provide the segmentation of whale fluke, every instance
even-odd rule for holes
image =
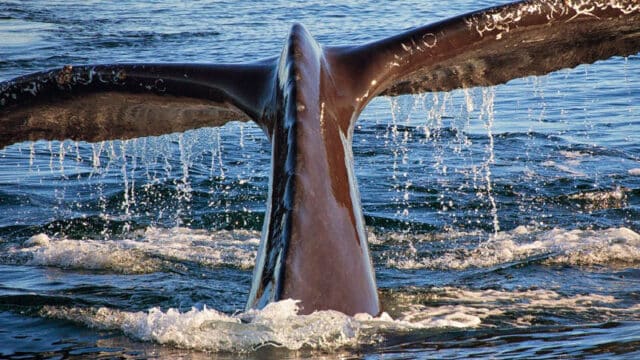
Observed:
[[[549,0],[518,2],[460,16],[357,47],[346,47],[340,52],[341,61],[348,69],[355,70],[359,81],[352,81],[366,88],[359,89],[365,102],[372,97],[380,95],[393,96],[501,84],[513,79],[533,75],[543,75],[553,71],[606,59],[615,56],[626,56],[638,53],[640,46],[640,0],[603,1]]]
[[[376,96],[407,94],[500,84],[519,77],[541,74],[618,55],[624,56],[640,52],[640,0],[531,0],[496,7],[460,16],[361,46],[321,47],[301,24],[293,26],[280,56],[250,64],[228,65],[156,64],[133,64],[68,67],[22,77],[0,84],[0,148],[19,141],[42,139],[72,139],[93,141],[156,135],[207,126],[219,126],[231,120],[252,120],[262,127],[272,144],[272,165],[263,231],[247,307],[261,307],[272,301],[288,298],[300,299],[301,313],[330,309],[352,314],[364,312],[375,315],[381,311],[353,166],[352,138],[355,121],[368,102]]]
[[[69,139],[91,141],[122,139],[159,135],[208,126],[220,126],[231,120],[244,121],[255,119],[259,122],[269,100],[270,89],[264,88],[270,83],[275,59],[252,64],[231,65],[181,64],[129,64],[82,66],[66,66],[62,68],[23,76],[0,84],[0,148],[15,142],[44,139],[53,140]]]

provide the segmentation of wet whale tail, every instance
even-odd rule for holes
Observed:
[[[124,64],[68,67],[24,76],[0,84],[0,148],[20,141],[44,139],[68,139],[96,141],[158,135],[209,126],[220,126],[231,120],[255,121],[264,131],[272,143],[272,165],[267,209],[248,307],[261,307],[269,302],[287,298],[299,299],[303,314],[330,308],[349,314],[381,312],[374,275],[368,249],[358,189],[354,175],[351,142],[355,120],[370,100],[377,96],[407,94],[500,84],[515,78],[546,73],[615,56],[631,55],[640,51],[640,0],[585,1],[533,0],[496,7],[446,20],[361,46],[321,47],[301,25],[293,25],[281,55],[254,63],[221,65],[195,64]]]

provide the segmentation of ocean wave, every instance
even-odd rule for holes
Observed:
[[[554,200],[560,203],[565,203],[573,207],[590,212],[599,210],[614,209],[619,209],[627,207],[629,202],[628,195],[631,191],[630,189],[619,187],[615,189],[611,190],[600,190],[579,192],[568,195],[562,195],[555,198]],[[545,199],[539,199],[543,201]]]
[[[505,264],[534,262],[549,265],[627,267],[640,263],[640,234],[624,227],[599,230],[569,230],[563,229],[539,230],[521,226],[511,230],[491,235],[483,232],[451,232],[420,234],[368,231],[368,241],[373,247],[375,265],[406,270],[417,269],[462,270],[470,268],[488,268]],[[8,242],[2,245],[4,252],[0,257],[0,263],[57,267],[67,269],[83,269],[127,274],[148,273],[160,271],[182,271],[191,264],[202,267],[230,267],[248,270],[253,268],[261,233],[251,230],[217,230],[213,231],[184,228],[149,228],[132,232],[126,239],[82,239],[52,238],[44,234],[38,234],[20,244]],[[445,249],[433,244],[443,242],[458,242],[457,246]]]
[[[51,238],[44,234],[35,235],[20,245],[9,246],[0,257],[0,262],[5,263],[45,266],[51,266],[69,269],[77,269],[96,270],[128,274],[148,273],[170,269],[175,269],[184,263],[195,263],[201,266],[216,267],[226,266],[247,269],[252,268],[259,243],[259,232],[247,230],[222,230],[210,232],[177,227],[168,229],[151,227],[134,233],[135,238],[114,240],[107,239],[101,240],[83,239]]]
[[[297,315],[297,303],[291,299],[271,304],[259,311],[251,311],[235,315],[228,315],[206,307],[183,312],[173,309],[163,311],[158,308],[151,309],[146,312],[128,312],[103,307],[99,308],[65,308],[45,307],[42,312],[43,316],[71,320],[95,328],[106,330],[119,330],[136,339],[172,345],[177,347],[213,351],[226,351],[238,353],[249,352],[266,345],[270,345],[295,350],[307,347],[325,349],[332,349],[351,344],[357,344],[360,337],[359,324],[350,317],[335,311],[325,311],[305,316]]]
[[[425,240],[418,236],[413,239],[409,237],[404,240],[405,250],[387,255],[386,267],[402,269],[428,269],[461,270],[469,268],[484,268],[542,257],[542,263],[549,265],[591,266],[595,265],[618,266],[629,266],[640,262],[640,234],[624,227],[601,230],[568,230],[564,229],[536,230],[521,226],[513,230],[498,233],[474,247],[454,249],[432,256],[417,251],[413,244]]]
[[[536,289],[511,291],[483,290],[446,287],[427,290],[430,299],[426,301],[411,299],[410,304],[404,304],[407,309],[393,319],[387,312],[375,317],[366,314],[346,315],[336,311],[318,311],[308,315],[298,315],[298,301],[289,299],[269,304],[262,310],[250,310],[230,315],[203,306],[183,312],[173,309],[152,308],[146,311],[132,312],[104,307],[43,306],[39,314],[44,317],[68,320],[101,330],[120,331],[137,340],[151,341],[181,348],[220,352],[247,353],[268,346],[293,350],[315,350],[332,352],[345,348],[355,348],[382,343],[388,338],[398,337],[427,329],[457,328],[464,329],[493,326],[491,318],[498,318],[507,313],[513,327],[529,326],[551,309],[590,314],[596,309],[612,316],[620,313],[631,314],[639,310],[638,306],[624,307],[615,297],[595,294],[565,295],[550,290]]]
[[[315,312],[309,315],[298,315],[298,301],[289,299],[269,304],[263,310],[252,310],[230,315],[206,307],[196,308],[183,312],[173,309],[164,310],[153,308],[145,312],[129,312],[104,307],[96,308],[77,308],[46,306],[39,312],[42,316],[74,321],[96,329],[121,331],[135,339],[160,343],[183,348],[222,352],[247,353],[265,346],[281,347],[290,350],[309,350],[334,351],[341,348],[374,344],[383,340],[382,333],[386,331],[399,332],[430,328],[471,328],[481,324],[481,318],[491,313],[460,306],[440,307],[436,310],[424,309],[395,320],[385,313],[377,317],[359,313],[352,317],[336,311],[327,310]]]

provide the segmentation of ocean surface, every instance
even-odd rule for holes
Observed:
[[[349,358],[386,359],[441,358],[640,358],[640,56],[620,57],[543,76],[518,79],[501,86],[374,100],[360,117],[354,136],[355,164],[384,313],[378,318],[327,311],[301,317],[293,300],[277,302],[260,311],[244,311],[269,187],[270,145],[255,125],[238,123],[159,137],[97,143],[46,141],[15,144],[0,150],[0,359],[60,358]],[[360,44],[500,2],[496,1],[268,1],[21,1],[0,1],[0,80],[64,65],[124,62],[243,62],[278,55],[292,23],[301,22],[325,45]]]

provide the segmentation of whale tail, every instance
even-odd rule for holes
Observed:
[[[154,136],[208,126],[220,126],[231,120],[246,121],[252,119],[259,123],[265,105],[269,100],[264,96],[270,91],[266,88],[269,83],[274,60],[267,60],[254,64],[230,65],[182,64],[127,64],[66,67],[24,76],[0,84],[0,148],[16,142],[41,139],[54,140],[71,139],[75,140],[96,141]]]
[[[331,57],[332,72],[341,80],[339,96],[357,99],[359,111],[376,95],[390,96],[500,84],[519,77],[542,74],[616,56],[626,56],[638,53],[640,46],[640,2],[633,0],[617,0],[601,2],[535,0],[520,2],[491,8],[445,20],[364,45],[323,48]],[[220,126],[231,120],[242,121],[253,120],[269,134],[273,127],[279,59],[275,57],[253,63],[221,65],[199,64],[123,64],[70,67],[31,74],[0,83],[0,148],[22,141],[45,139],[71,139],[93,141],[151,136],[208,126]]]
[[[231,120],[252,120],[262,127],[272,144],[272,171],[263,231],[248,307],[262,307],[268,302],[290,297],[301,300],[302,313],[331,308],[349,314],[361,312],[376,314],[380,311],[375,279],[367,245],[359,194],[353,170],[351,139],[356,118],[371,99],[380,95],[388,96],[501,84],[515,78],[546,73],[619,55],[626,56],[640,51],[640,2],[633,0],[616,0],[601,2],[535,0],[510,4],[460,16],[361,46],[322,48],[301,25],[294,24],[281,56],[254,63],[234,65],[152,64],[128,64],[70,67],[24,76],[0,84],[0,148],[16,142],[41,139],[70,139],[96,141],[158,135],[206,126],[220,126]]]

